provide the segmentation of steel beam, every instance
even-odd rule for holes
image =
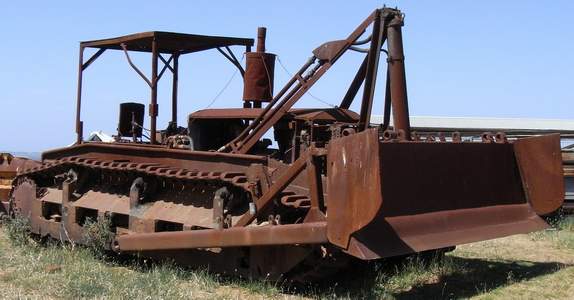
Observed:
[[[345,109],[349,109],[357,93],[365,79],[367,62],[368,60],[368,54],[364,59],[359,68],[351,84],[348,89],[348,90],[340,104],[339,107]]]
[[[284,225],[253,226],[247,227],[235,227],[227,229],[213,229],[171,232],[166,232],[131,234],[122,235],[116,238],[114,242],[113,249],[119,252],[130,252],[164,250],[190,249],[199,248],[223,248],[228,247],[284,245],[305,244],[321,244],[327,242],[327,237],[326,230],[327,226],[326,222],[316,222],[312,223],[308,223]]]
[[[172,57],[173,57],[173,70],[172,91],[172,123],[176,125],[177,125],[177,113],[178,91],[178,86],[179,58],[179,53],[174,53]]]
[[[267,192],[263,195],[255,202],[257,211],[258,212],[265,209],[277,195],[287,187],[304,169],[307,163],[307,157],[312,154],[309,151],[302,155],[279,177],[277,181],[273,183]],[[248,225],[250,223],[257,217],[257,213],[253,215],[248,212],[242,216],[235,226],[239,227]]]
[[[106,49],[105,48],[101,48],[103,49],[100,49],[82,65],[82,70],[84,70],[92,64],[100,55],[104,53]]]
[[[83,125],[81,121],[81,105],[82,87],[83,65],[83,61],[84,47],[80,46],[79,53],[78,71],[77,94],[76,120],[75,124],[77,136],[76,144],[80,144],[83,139],[82,134],[83,136]]]
[[[386,20],[384,20],[381,11],[378,10],[374,20],[372,35],[365,74],[366,74],[360,113],[359,128],[360,131],[366,130],[370,124],[370,120],[376,83],[378,67],[379,63],[380,51],[384,38]]]
[[[150,143],[155,145],[156,141],[156,124],[158,112],[157,95],[157,89],[158,67],[158,54],[159,56],[158,49],[157,40],[154,38],[152,42],[152,65],[151,88],[151,102],[149,112],[151,118],[150,125]]]

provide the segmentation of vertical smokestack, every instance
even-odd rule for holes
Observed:
[[[264,53],[265,51],[265,46],[266,32],[266,28],[264,27],[258,27],[257,34],[257,46],[256,51],[260,53]]]

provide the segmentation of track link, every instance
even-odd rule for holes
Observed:
[[[18,173],[18,177],[27,176],[33,176],[58,169],[67,169],[78,166],[94,169],[117,171],[126,171],[135,172],[140,174],[161,177],[168,179],[195,180],[220,180],[251,193],[251,188],[246,175],[241,172],[224,172],[189,170],[182,168],[176,168],[154,163],[137,163],[126,161],[109,161],[75,156],[71,156],[46,163],[40,166],[24,170]]]
[[[245,173],[239,172],[223,172],[192,170],[180,168],[175,168],[154,163],[138,163],[127,161],[109,161],[83,157],[73,156],[47,162],[40,166],[20,171],[14,181],[14,191],[19,185],[27,183],[37,187],[36,195],[39,199],[46,188],[58,188],[58,183],[54,178],[60,177],[71,169],[81,172],[88,170],[99,172],[104,179],[103,184],[111,183],[119,184],[125,191],[130,178],[147,176],[155,178],[154,180],[167,180],[173,182],[180,182],[184,185],[194,182],[202,182],[225,186],[233,186],[247,194],[252,195],[252,186],[249,182]],[[319,246],[313,251],[303,261],[289,272],[285,278],[290,281],[299,282],[319,281],[335,274],[348,267],[348,259],[345,254],[335,249],[326,250]],[[305,209],[309,207],[309,198],[290,192],[283,192],[278,199],[281,205],[295,209]],[[23,203],[18,203],[11,197],[11,206],[15,213]],[[125,175],[127,171],[130,175]]]

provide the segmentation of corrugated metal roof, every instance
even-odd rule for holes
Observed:
[[[508,131],[547,131],[560,132],[574,134],[574,120],[556,119],[515,118],[468,117],[449,117],[427,116],[410,116],[411,127],[426,128],[438,130],[445,129],[475,130]],[[382,123],[383,115],[373,115],[370,122],[377,123]]]

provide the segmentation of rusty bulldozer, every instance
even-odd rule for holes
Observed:
[[[0,216],[7,213],[9,209],[9,197],[12,187],[12,183],[13,179],[17,176],[18,171],[35,167],[39,166],[39,163],[33,160],[27,158],[21,157],[14,157],[11,153],[0,152]]]
[[[212,271],[247,276],[306,281],[323,279],[360,261],[372,261],[542,229],[548,226],[541,217],[561,207],[564,193],[559,142],[557,134],[508,141],[504,133],[484,133],[482,142],[462,141],[457,133],[447,137],[420,136],[410,130],[402,37],[403,15],[398,9],[383,8],[374,10],[346,39],[327,42],[315,49],[309,59],[276,94],[273,90],[274,54],[265,52],[265,29],[259,28],[256,51],[252,51],[254,39],[195,35],[164,32],[147,32],[114,38],[82,42],[80,46],[76,124],[77,141],[73,146],[44,152],[40,166],[20,171],[14,182],[8,209],[11,215],[29,218],[33,234],[82,243],[85,225],[90,219],[109,218],[114,238],[108,247],[118,253],[134,253],[153,258],[168,258],[188,266],[206,266]],[[137,103],[120,104],[118,131],[114,142],[83,142],[83,122],[81,118],[82,74],[105,51],[123,51],[130,65],[150,86],[149,129],[144,127],[145,105]],[[205,109],[190,114],[185,127],[178,126],[177,107],[179,56],[207,50],[217,50],[239,70],[244,80],[243,108]],[[364,58],[339,106],[325,109],[301,109],[292,106],[348,51],[363,53]],[[165,71],[173,75],[171,120],[165,130],[158,130],[156,120],[158,115],[157,86]],[[385,117],[383,124],[370,124],[379,62],[386,61],[384,107]],[[139,70],[128,55],[133,51],[152,53],[151,79]],[[231,49],[240,46],[246,50],[245,68]],[[355,98],[360,102],[359,114],[349,109]],[[263,135],[273,131],[275,145]],[[85,49],[92,49],[93,56],[84,60]]]

